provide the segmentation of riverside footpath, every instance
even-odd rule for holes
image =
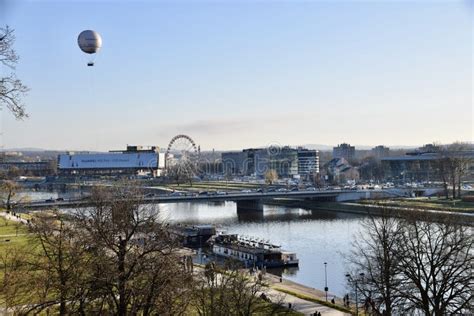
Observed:
[[[312,315],[316,312],[320,312],[322,316],[348,316],[352,314],[342,311],[330,306],[324,305],[318,302],[325,302],[325,292],[312,288],[284,279],[280,283],[280,278],[270,274],[266,274],[264,279],[269,286],[267,294],[271,297],[278,297],[285,303],[287,307],[291,304],[291,309],[296,311],[305,315]],[[336,305],[343,306],[342,298],[335,298]],[[329,299],[333,297],[332,295]],[[328,305],[333,305],[329,303]]]

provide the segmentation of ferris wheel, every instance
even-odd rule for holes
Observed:
[[[181,134],[172,138],[169,144],[165,154],[165,169],[169,171],[173,169],[180,173],[189,175],[194,174],[199,155],[199,149],[196,145],[192,138],[186,135]]]

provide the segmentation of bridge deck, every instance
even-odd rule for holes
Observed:
[[[327,190],[323,191],[298,191],[290,192],[240,193],[230,193],[218,195],[190,195],[178,196],[162,195],[150,197],[144,197],[137,200],[142,204],[155,203],[169,203],[192,202],[226,201],[259,200],[282,198],[298,199],[332,197],[337,197],[343,195],[353,196],[353,200],[364,198],[368,198],[373,193],[387,193],[386,191],[380,190]],[[85,207],[91,205],[91,201],[87,199],[73,199],[69,200],[49,202],[45,201],[32,201],[28,203],[21,203],[16,206],[25,209],[63,208],[68,208]]]

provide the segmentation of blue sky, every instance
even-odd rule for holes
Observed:
[[[164,2],[136,1],[0,1],[0,22],[16,29],[16,48],[21,57],[16,73],[31,89],[26,101],[30,119],[17,121],[4,111],[2,121],[4,147],[39,147],[51,149],[85,149],[98,150],[119,149],[128,144],[158,145],[164,147],[174,134],[187,133],[204,149],[233,149],[270,144],[334,144],[344,142],[368,145],[414,145],[432,142],[473,141],[472,80],[472,8],[467,1],[376,1],[170,1]],[[77,48],[77,36],[83,29],[94,29],[102,35],[103,47],[97,58],[95,67],[86,67],[87,57]]]

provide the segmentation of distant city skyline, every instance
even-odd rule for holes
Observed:
[[[473,9],[468,1],[438,2],[324,2],[250,2],[158,1],[129,2],[91,1],[60,2],[54,1],[0,1],[0,22],[14,28],[17,39],[15,47],[20,57],[16,75],[32,89],[25,101],[30,118],[17,122],[6,110],[2,111],[2,147],[7,148],[33,147],[55,150],[89,150],[104,151],[123,148],[127,144],[157,145],[164,147],[175,134],[188,134],[205,150],[232,150],[270,145],[326,144],[332,146],[346,142],[356,146],[419,146],[434,142],[473,141],[472,77]],[[77,36],[83,29],[94,29],[103,36],[103,47],[93,68],[85,66],[87,58],[77,47]],[[0,66],[0,72],[7,73],[10,69]]]
[[[207,148],[201,149],[201,152],[210,152],[239,151],[252,148],[266,148],[274,146],[297,148],[300,147],[308,149],[314,149],[322,151],[332,152],[334,147],[335,147],[339,144],[329,145],[331,144],[285,144],[274,143],[258,146],[245,146],[241,148],[231,148],[227,149],[217,148]],[[158,144],[151,145],[149,144],[124,144],[123,146],[115,148],[108,148],[103,150],[83,149],[76,149],[72,148],[64,149],[55,149],[32,147],[21,147],[3,148],[2,151],[23,151],[27,152],[42,151],[84,151],[99,152],[118,151],[123,150],[128,145],[157,146],[162,151],[166,150],[167,144],[162,145]],[[393,145],[393,146],[385,144],[373,145],[350,145],[355,147],[355,151],[369,151],[381,145],[387,147],[392,151],[403,150],[409,151],[421,148],[426,145],[432,145],[434,142],[414,145]],[[474,146],[474,142],[464,142],[473,146]],[[197,142],[196,146],[201,146]],[[443,145],[449,145],[447,143]]]

